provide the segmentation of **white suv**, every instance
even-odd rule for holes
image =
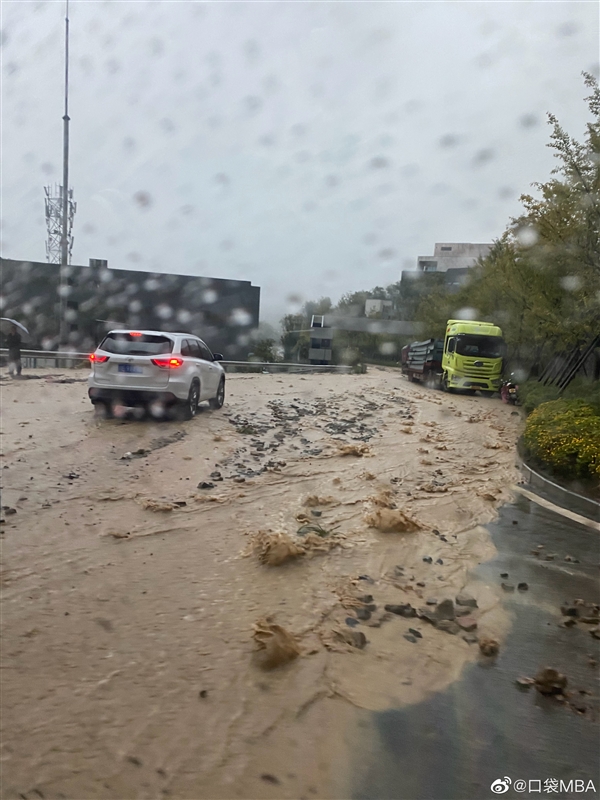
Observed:
[[[93,405],[103,405],[109,413],[120,407],[137,407],[141,405],[149,409],[153,416],[165,416],[171,408],[178,407],[188,420],[196,414],[199,402],[207,400],[213,409],[222,408],[225,396],[225,371],[219,362],[223,357],[219,354],[213,354],[204,342],[191,334],[154,331],[114,330],[108,333],[90,358],[92,370],[88,380],[88,394]]]

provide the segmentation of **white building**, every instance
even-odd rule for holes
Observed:
[[[477,243],[436,243],[433,256],[419,256],[417,260],[417,272],[446,272],[450,269],[461,269],[470,268],[474,266],[478,258],[487,256],[493,244]]]

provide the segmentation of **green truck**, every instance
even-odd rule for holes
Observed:
[[[475,321],[455,320],[448,320],[446,329],[441,367],[441,387],[446,391],[460,390],[472,394],[477,390],[484,394],[492,394],[500,390],[505,347],[501,329],[492,323]]]

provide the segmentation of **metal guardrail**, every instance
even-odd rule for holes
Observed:
[[[526,483],[534,489],[542,496],[547,495],[547,499],[552,500],[555,504],[578,513],[594,521],[600,521],[600,502],[571,491],[563,487],[529,467],[526,463],[522,462],[521,467]]]
[[[351,367],[344,365],[316,365],[297,363],[273,362],[223,361],[218,362],[223,365],[227,372],[247,371],[272,373],[279,372],[297,373],[316,372],[339,373],[351,373]],[[21,360],[24,368],[53,367],[75,368],[84,366],[88,363],[89,353],[84,353],[69,351],[42,351],[21,349]],[[8,348],[0,348],[0,356],[8,353]]]
[[[351,372],[352,368],[346,365],[317,365],[298,363],[272,362],[221,361],[220,363],[225,367],[227,372],[236,372],[238,369],[246,371],[256,371],[272,373],[280,372],[299,373],[313,372],[318,373],[340,373],[347,374]]]
[[[24,368],[50,367],[59,368],[60,365],[70,368],[75,368],[82,365],[82,362],[89,363],[89,353],[80,353],[76,352],[35,350],[21,349],[21,361]],[[0,348],[0,355],[8,355],[8,348]]]

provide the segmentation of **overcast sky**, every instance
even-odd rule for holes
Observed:
[[[553,165],[544,113],[553,111],[572,135],[582,137],[587,116],[581,70],[598,72],[599,7],[597,2],[376,2],[150,2],[71,0],[71,181],[76,201],[74,263],[87,264],[89,258],[107,258],[110,266],[250,280],[262,288],[261,317],[272,322],[294,308],[296,301],[393,283],[438,241],[492,241],[519,210],[518,196],[534,182],[547,180]],[[2,1],[2,229],[4,257],[45,261],[44,185],[61,181],[64,3]]]

